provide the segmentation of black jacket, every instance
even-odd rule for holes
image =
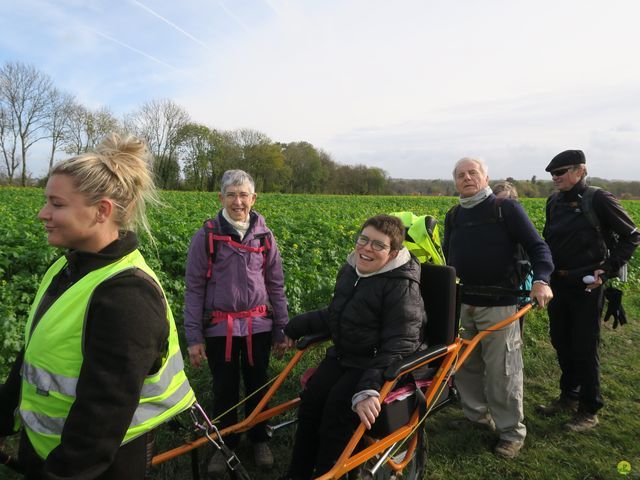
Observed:
[[[426,315],[420,291],[420,264],[414,256],[409,261],[392,270],[367,277],[359,277],[354,267],[349,263],[344,265],[338,275],[332,301],[328,308],[305,313],[291,319],[284,332],[290,337],[296,339],[307,334],[329,332],[334,345],[326,353],[338,358],[343,366],[359,368],[365,371],[358,385],[357,391],[369,389],[379,390],[383,383],[382,374],[385,368],[394,361],[410,355],[421,348]]]
[[[583,180],[567,192],[558,192],[548,199],[546,207],[546,221],[543,233],[546,241],[550,246],[556,270],[565,270],[573,273],[570,278],[562,279],[555,275],[553,279],[556,286],[561,279],[564,287],[573,284],[583,289],[582,276],[592,272],[597,268],[603,269],[609,276],[614,275],[624,263],[628,262],[640,242],[640,235],[633,221],[615,197],[607,191],[600,189],[594,193],[592,208],[600,222],[604,234],[616,234],[618,241],[615,248],[609,252],[603,238],[590,223],[580,208],[582,195],[587,187]]]
[[[146,376],[157,371],[166,352],[169,327],[166,318],[166,303],[157,285],[143,271],[127,270],[104,282],[96,288],[89,307],[84,336],[84,356],[76,392],[76,400],[72,406],[63,428],[61,444],[53,450],[43,464],[24,436],[18,458],[29,470],[28,478],[56,479],[61,478],[79,480],[103,478],[113,462],[139,401],[142,384]],[[85,275],[118,259],[137,248],[137,236],[129,232],[97,253],[72,251],[67,254],[68,264],[53,280],[42,301],[34,319],[34,324],[62,293]],[[22,357],[22,351],[7,381],[0,392],[0,417],[5,425],[13,415],[18,399],[20,378],[17,374]]]

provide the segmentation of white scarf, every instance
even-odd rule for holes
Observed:
[[[479,191],[474,195],[470,197],[460,197],[459,201],[462,208],[472,208],[484,201],[487,197],[493,193],[491,188],[492,187],[488,186],[483,189]]]
[[[250,214],[245,222],[235,220],[230,217],[224,207],[222,210],[222,214],[224,218],[237,232],[240,237],[241,241],[249,228],[250,224]]]

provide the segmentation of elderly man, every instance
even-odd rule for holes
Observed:
[[[584,152],[577,150],[566,150],[554,157],[546,168],[551,175],[557,191],[548,198],[546,209],[546,221],[543,234],[551,249],[555,268],[551,281],[554,297],[548,307],[551,342],[556,350],[561,371],[560,386],[560,397],[547,405],[539,405],[538,410],[547,416],[563,412],[574,414],[566,426],[569,430],[576,432],[587,431],[598,424],[597,412],[603,405],[600,388],[598,347],[600,336],[600,318],[605,294],[602,275],[609,277],[615,276],[622,265],[627,262],[640,242],[640,234],[635,225],[616,199],[609,192],[586,185],[585,178],[587,174]]]
[[[479,287],[503,287],[511,290],[518,288],[514,275],[514,255],[519,243],[529,255],[533,270],[533,282],[531,296],[543,308],[553,296],[548,284],[553,267],[549,249],[538,233],[519,203],[511,199],[497,200],[491,189],[486,165],[480,159],[464,158],[456,163],[453,173],[455,184],[460,196],[460,203],[448,212],[445,220],[444,251],[448,264],[454,266],[463,285]],[[497,430],[500,438],[494,450],[495,454],[507,458],[515,458],[524,444],[527,429],[523,423],[523,380],[520,331],[517,321],[493,333],[484,338],[455,376],[465,417],[474,424]],[[470,339],[480,331],[488,329],[516,312],[517,293],[507,291],[490,296],[477,294],[463,290],[460,317],[463,338]]]

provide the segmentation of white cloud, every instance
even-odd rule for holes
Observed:
[[[521,2],[460,0],[455,2],[358,0],[271,0],[213,1],[207,0],[110,2],[106,0],[50,2],[39,0],[13,0],[11,8],[0,4],[0,58],[25,58],[53,74],[55,82],[91,106],[109,105],[117,114],[130,111],[151,98],[171,98],[186,107],[197,121],[222,129],[246,127],[262,131],[277,141],[307,140],[330,153],[336,161],[380,166],[393,176],[449,177],[451,164],[462,155],[480,155],[488,160],[493,176],[540,177],[548,159],[563,148],[584,148],[591,175],[640,179],[640,167],[637,162],[640,97],[640,64],[634,60],[640,36],[636,23],[640,6],[635,0],[580,0]]]

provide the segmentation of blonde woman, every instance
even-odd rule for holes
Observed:
[[[28,317],[25,333],[25,345],[2,391],[1,415],[5,422],[15,409],[22,425],[19,458],[28,478],[141,479],[147,476],[154,431],[158,425],[191,405],[195,398],[183,371],[183,364],[172,314],[158,280],[139,252],[135,227],[148,228],[144,205],[156,198],[149,168],[149,153],[144,143],[135,138],[111,134],[94,151],[62,161],[52,169],[45,191],[45,203],[37,216],[43,223],[49,245],[65,249],[65,254],[54,263],[45,274]]]

